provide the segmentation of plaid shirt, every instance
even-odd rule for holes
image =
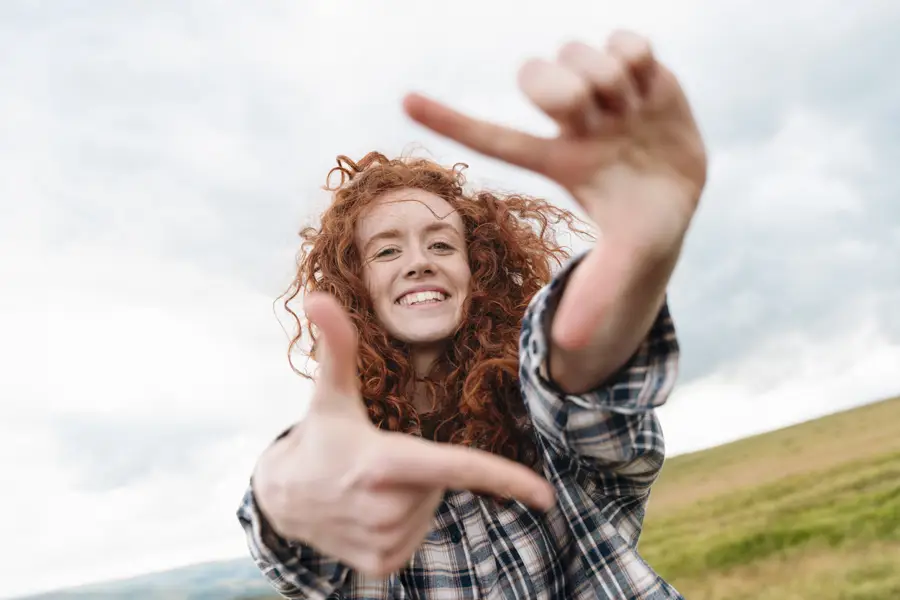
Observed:
[[[237,515],[246,533],[252,557],[274,588],[286,598],[344,600],[418,599],[445,600],[678,599],[683,597],[651,569],[638,553],[637,546],[650,489],[664,462],[664,437],[653,409],[664,403],[675,381],[679,350],[668,308],[663,307],[648,336],[630,362],[602,387],[581,395],[567,395],[543,376],[551,318],[575,259],[566,264],[550,283],[533,298],[524,318],[520,341],[520,387],[538,434],[544,474],[557,490],[558,504],[545,513],[533,511],[516,501],[501,502],[465,491],[447,492],[435,515],[433,528],[405,569],[385,578],[366,577],[309,546],[282,539],[266,525],[248,488]]]

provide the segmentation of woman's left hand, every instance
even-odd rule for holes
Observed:
[[[662,272],[667,280],[672,269],[661,265],[674,264],[706,183],[707,165],[705,146],[683,90],[674,75],[654,57],[648,40],[629,32],[613,33],[602,50],[579,43],[565,44],[554,61],[532,60],[522,66],[518,82],[525,95],[559,125],[559,135],[546,139],[470,117],[415,93],[404,100],[404,108],[411,118],[434,131],[479,152],[544,175],[567,189],[601,230],[600,240],[573,276],[559,309],[554,334],[555,342],[571,348],[583,347],[608,308],[642,277]]]

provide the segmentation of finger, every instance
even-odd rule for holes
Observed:
[[[537,509],[546,510],[555,503],[555,493],[551,484],[526,466],[496,455],[465,447],[446,444],[439,444],[398,436],[393,439],[387,455],[380,465],[376,477],[375,485],[408,484],[485,493],[503,497],[515,498]]]
[[[561,64],[580,76],[588,83],[595,98],[599,99],[603,108],[620,113],[627,113],[636,109],[639,99],[637,85],[623,59],[611,53],[600,51],[584,43],[572,42],[564,46],[560,51],[558,59]]]
[[[397,527],[385,530],[373,530],[356,524],[333,533],[331,541],[334,549],[330,554],[341,559],[360,571],[375,577],[382,577],[408,566],[425,538],[433,527],[435,511],[444,492],[436,490],[426,496],[409,512],[405,521]],[[421,488],[410,489],[408,494],[421,496]],[[409,496],[400,502],[408,504]],[[367,505],[362,511],[372,510]]]
[[[553,342],[567,350],[577,350],[586,346],[613,306],[630,274],[629,261],[621,253],[617,253],[602,241],[586,257],[572,275],[556,310],[552,328]]]
[[[650,42],[644,37],[629,31],[619,30],[610,35],[607,42],[607,51],[622,60],[634,80],[639,93],[643,95],[647,93],[657,65]]]
[[[374,494],[362,494],[357,498],[360,502],[354,504],[355,520],[334,532],[348,548],[359,548],[379,555],[388,563],[400,565],[412,555],[433,526],[434,515],[443,494],[442,490],[437,489],[425,492],[419,486],[404,486],[400,485]],[[385,520],[372,515],[386,509],[392,515]],[[393,515],[399,513],[399,518]]]
[[[417,94],[410,94],[404,100],[404,109],[413,120],[439,134],[481,153],[542,174],[546,174],[550,152],[551,141],[510,128],[470,117],[437,102]]]
[[[391,562],[399,562],[408,561],[434,526],[434,517],[444,491],[437,489],[429,492],[423,497],[421,488],[411,488],[407,499],[415,497],[420,501],[408,510],[404,522],[394,530],[382,533],[385,537],[382,544],[385,548]]]
[[[344,394],[351,395],[358,390],[357,365],[358,344],[356,331],[348,315],[333,296],[320,292],[313,292],[304,299],[304,309],[308,318],[319,330],[318,345],[316,359],[320,366],[320,375],[316,389],[322,388]]]
[[[600,127],[602,115],[592,96],[591,89],[583,77],[561,64],[537,59],[526,62],[519,71],[518,82],[524,94],[540,109],[557,123],[564,135],[581,135]]]
[[[414,511],[414,514],[410,520],[410,528],[409,532],[405,537],[406,543],[397,550],[396,557],[400,560],[405,560],[404,566],[409,566],[416,551],[421,547],[424,540],[434,527],[434,520],[435,508],[439,502],[443,492],[438,490],[433,493],[432,498],[430,498]]]

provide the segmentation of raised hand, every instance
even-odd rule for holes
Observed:
[[[383,432],[371,425],[358,391],[357,368],[357,338],[350,319],[332,296],[316,292],[305,299],[306,316],[318,327],[321,335],[320,373],[311,407],[303,420],[262,455],[254,474],[254,491],[261,510],[277,533],[288,539],[303,542],[361,572],[381,577],[405,566],[430,530],[435,511],[447,489],[468,490],[518,499],[536,509],[548,509],[556,501],[551,484],[526,467],[500,457],[467,448],[434,443],[404,434]]]
[[[583,346],[609,309],[637,279],[677,254],[705,184],[707,163],[704,145],[686,98],[674,75],[656,59],[647,40],[630,32],[617,32],[610,36],[603,50],[575,42],[563,47],[554,61],[531,60],[519,72],[519,85],[527,97],[559,125],[559,136],[547,139],[475,119],[419,95],[407,96],[403,106],[412,118],[432,130],[480,152],[545,175],[567,189],[602,231],[599,243],[575,273],[560,304],[554,326],[554,340],[569,349]]]

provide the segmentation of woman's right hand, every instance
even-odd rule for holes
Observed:
[[[406,565],[432,527],[434,514],[446,490],[468,490],[517,499],[536,509],[546,510],[555,503],[555,492],[549,483],[527,467],[501,457],[465,447],[434,443],[406,434],[379,431],[370,421],[359,393],[357,374],[357,337],[349,317],[333,297],[323,293],[309,294],[304,304],[308,318],[320,329],[320,374],[308,413],[287,435],[268,448],[260,458],[252,480],[258,506],[276,532],[286,539],[303,542],[367,575],[385,576]]]

